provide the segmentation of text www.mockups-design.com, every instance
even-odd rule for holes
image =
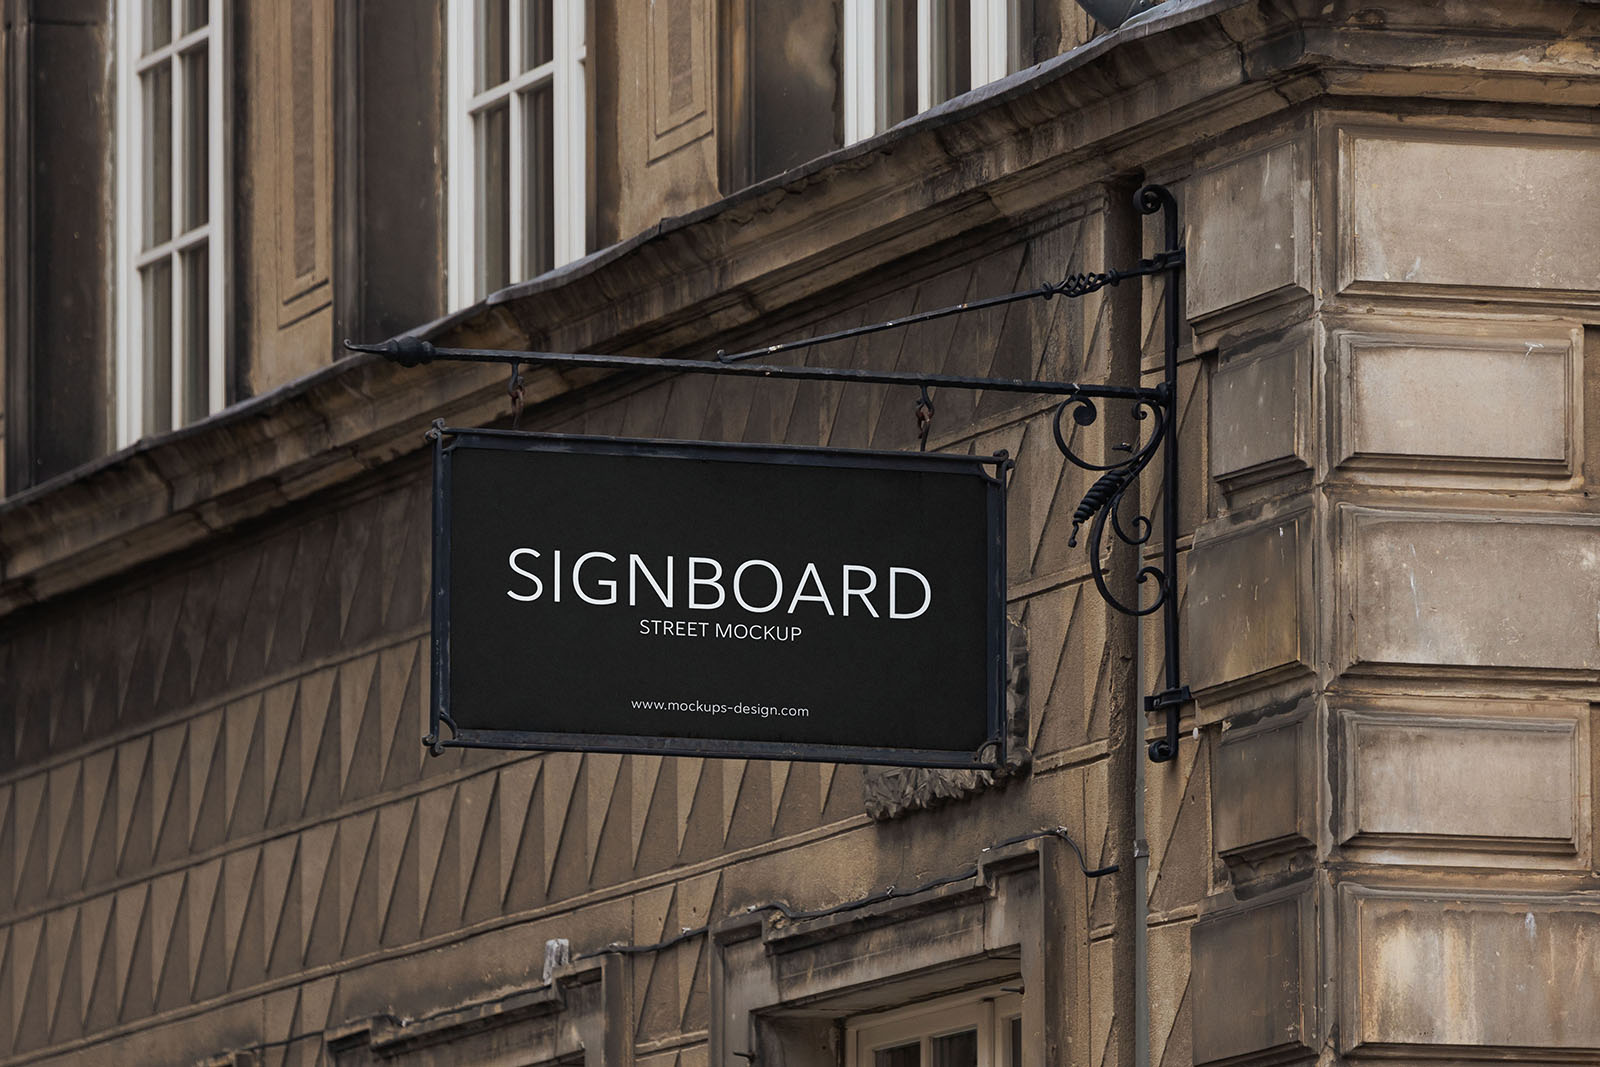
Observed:
[[[763,717],[791,717],[804,718],[810,715],[810,708],[752,704],[743,702],[727,703],[718,703],[695,700],[683,701],[634,700],[630,702],[634,711],[664,711],[718,715],[729,714]]]

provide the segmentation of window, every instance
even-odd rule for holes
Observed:
[[[852,144],[957,95],[1005,75],[1016,66],[1013,38],[1016,21],[1009,0],[844,0],[844,140]]]
[[[225,264],[226,145],[223,70],[224,0],[117,0],[118,253],[117,434],[119,446],[200,419],[224,404],[223,357],[226,337]]]
[[[944,998],[897,1011],[856,1017],[846,1023],[847,1067],[1020,1067],[1023,1035],[1021,996],[999,989]]]
[[[528,279],[584,255],[587,235],[586,184],[587,97],[585,88],[586,16],[583,0],[452,0],[449,10],[450,72],[450,215],[452,239],[449,287],[451,307],[459,308],[513,282]]]

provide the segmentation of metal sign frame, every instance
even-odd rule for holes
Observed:
[[[434,483],[431,671],[433,695],[427,744],[435,755],[449,748],[604,751],[613,753],[802,760],[981,770],[996,770],[1006,760],[1005,651],[1006,555],[1005,488],[1013,462],[1004,451],[991,456],[828,449],[815,447],[583,436],[447,427],[440,421],[427,433],[433,444]],[[975,751],[860,745],[678,737],[661,735],[485,729],[458,724],[451,702],[451,575],[452,454],[459,449],[580,454],[849,469],[969,473],[983,480],[986,538],[984,647],[986,707],[972,712],[985,718],[985,739]]]

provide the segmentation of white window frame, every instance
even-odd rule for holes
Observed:
[[[843,0],[843,17],[844,142],[849,145],[887,129],[886,9],[884,0]],[[971,86],[975,88],[1011,73],[1015,21],[1013,0],[971,0],[970,13]],[[937,0],[917,0],[917,32],[916,53],[918,89],[917,112],[925,111],[941,102],[934,99],[935,86],[934,21]]]
[[[1008,1038],[1010,1021],[1023,1015],[1021,995],[1001,989],[989,989],[943,997],[900,1009],[855,1017],[846,1021],[846,1067],[873,1067],[877,1050],[920,1042],[919,1067],[931,1067],[931,1041],[936,1038],[973,1029],[977,1029],[978,1067],[1022,1067],[1012,1061]]]
[[[172,300],[170,427],[184,426],[183,361],[186,345],[181,253],[207,245],[207,414],[224,407],[228,296],[226,206],[231,200],[226,162],[229,99],[227,92],[227,0],[207,0],[207,25],[181,34],[180,3],[171,0],[171,41],[141,57],[142,13],[149,0],[117,0],[115,11],[117,82],[116,105],[116,310],[117,340],[115,353],[116,441],[121,448],[147,435],[143,420],[145,389],[142,354],[144,322],[140,269],[164,257],[170,260]],[[141,73],[163,62],[172,65],[171,230],[167,241],[142,251],[145,146],[139,132],[142,124]],[[207,222],[187,231],[181,230],[182,192],[186,170],[184,154],[185,105],[182,54],[202,47],[207,50]]]
[[[508,99],[509,183],[507,213],[511,237],[508,271],[510,283],[528,280],[529,258],[522,239],[526,198],[523,144],[526,121],[526,91],[547,82],[552,90],[553,211],[553,266],[558,267],[581,257],[587,252],[587,162],[588,112],[585,79],[586,58],[585,0],[552,0],[551,60],[528,71],[518,71],[524,41],[522,0],[510,0],[506,32],[509,39],[510,78],[477,94],[474,90],[480,5],[477,0],[448,0],[448,160],[447,175],[450,232],[447,288],[451,311],[461,309],[489,294],[477,291],[477,206],[480,186],[476,172],[477,157],[473,115]]]

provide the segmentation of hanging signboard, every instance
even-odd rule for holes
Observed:
[[[963,767],[992,766],[1003,758],[1004,458],[631,440],[444,429],[435,445],[433,745],[755,757]]]

